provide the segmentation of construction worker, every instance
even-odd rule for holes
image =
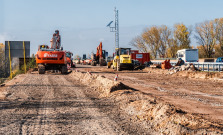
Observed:
[[[56,38],[56,33],[54,33],[52,39],[50,40],[51,44],[51,49],[57,49],[56,46],[57,48],[56,44],[57,36]]]
[[[55,30],[56,38],[56,45],[57,49],[60,49],[61,45],[61,36],[59,34],[59,30]]]
[[[53,39],[51,39],[50,42],[51,48],[53,48]]]
[[[180,58],[178,58],[178,61],[175,66],[180,66],[184,65],[184,61]]]

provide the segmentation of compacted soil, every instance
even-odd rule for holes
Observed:
[[[7,83],[5,87],[0,87],[1,91],[4,91],[6,97],[0,101],[0,134],[78,134],[76,135],[85,134],[134,134],[155,133],[152,131],[141,129],[139,125],[130,123],[127,118],[119,116],[123,113],[118,111],[116,106],[112,100],[96,98],[92,92],[91,94],[92,89],[67,75],[51,74],[40,75],[36,73],[24,74],[16,77]]]
[[[187,134],[223,134],[223,81],[220,79],[201,79],[189,78],[186,76],[178,76],[175,74],[166,74],[160,69],[149,69],[133,71],[124,70],[117,72],[112,69],[108,69],[105,67],[96,67],[85,65],[77,65],[77,68],[73,69],[72,73],[66,75],[62,75],[58,73],[47,73],[41,76],[36,71],[26,74],[18,75],[13,79],[5,83],[5,86],[0,87],[0,134],[95,134]]]
[[[112,69],[108,69],[105,67],[96,67],[85,65],[78,65],[77,70],[85,72],[90,72],[91,74],[95,74],[102,75],[112,80],[118,77],[117,81],[119,81],[133,89],[141,92],[147,95],[154,97],[163,101],[168,104],[173,105],[177,108],[179,108],[185,112],[199,116],[210,122],[218,123],[223,126],[223,83],[222,79],[215,79],[193,78],[189,78],[185,76],[180,76],[168,74],[161,69],[146,69],[142,70],[132,71],[125,70],[117,72]]]

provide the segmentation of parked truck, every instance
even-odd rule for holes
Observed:
[[[223,62],[223,57],[218,57],[216,60],[216,62]]]
[[[180,59],[181,59],[185,62],[198,62],[199,60],[198,53],[198,49],[180,49],[182,50],[178,50],[177,53],[177,58]]]
[[[131,50],[131,59],[137,61],[139,61],[137,62],[141,65],[147,65],[150,61],[150,53],[140,53],[139,50]]]

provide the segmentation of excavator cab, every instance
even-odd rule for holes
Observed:
[[[67,62],[67,67],[71,67],[71,68],[75,67],[75,65],[72,58],[73,54],[72,52],[68,51],[65,53]]]
[[[66,52],[66,57],[71,58],[73,55],[74,54],[70,52]]]
[[[38,51],[43,50],[49,49],[49,46],[47,45],[40,45],[39,44]]]
[[[105,59],[106,55],[106,51],[104,50],[102,50],[102,43],[101,41],[98,47],[97,46],[97,51],[95,55],[93,53],[91,57],[92,61],[91,64],[92,66],[96,66],[98,64],[101,66],[106,66],[107,64],[105,60],[106,58]]]

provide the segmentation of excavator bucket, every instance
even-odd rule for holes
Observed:
[[[161,67],[163,69],[169,69],[173,66],[170,64],[170,59],[168,60],[164,60],[166,61],[162,62]]]

